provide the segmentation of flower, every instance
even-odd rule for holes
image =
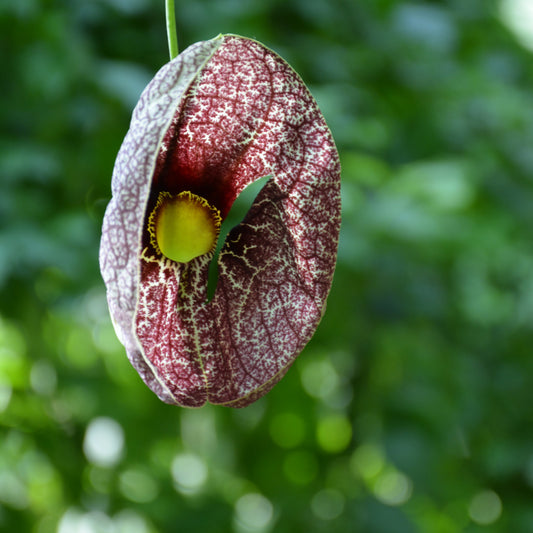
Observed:
[[[162,68],[145,89],[133,113],[131,125],[117,157],[112,180],[112,197],[104,217],[100,256],[101,271],[107,288],[109,309],[118,338],[124,344],[130,360],[148,386],[166,403],[196,407],[208,402],[236,407],[248,405],[266,393],[279,381],[312,336],[324,312],[335,266],[340,220],[340,165],[332,136],[312,96],[300,78],[284,60],[258,42],[234,35],[221,35],[211,40],[194,44]],[[229,232],[218,258],[218,282],[212,299],[207,299],[207,276],[222,221],[240,192],[249,184],[265,175],[270,177],[241,223]]]

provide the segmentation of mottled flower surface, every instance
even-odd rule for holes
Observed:
[[[146,88],[134,111],[130,127],[117,158],[112,181],[113,196],[105,214],[100,259],[112,321],[132,363],[148,386],[166,403],[195,407],[208,402],[238,407],[248,405],[266,393],[279,381],[313,334],[323,314],[335,266],[340,220],[340,167],[333,139],[316,103],[297,74],[277,55],[254,40],[223,34],[209,41],[196,43],[162,68]],[[229,232],[218,258],[218,279],[213,298],[207,298],[207,277],[220,225],[240,192],[250,183],[264,176],[271,176],[240,224]]]

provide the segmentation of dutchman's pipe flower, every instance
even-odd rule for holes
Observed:
[[[281,379],[313,334],[323,314],[335,267],[340,221],[340,165],[332,136],[316,103],[298,75],[284,60],[255,40],[223,34],[209,41],[196,43],[162,68],[146,88],[134,110],[130,128],[118,155],[112,179],[113,196],[104,217],[100,262],[115,330],[132,363],[148,386],[166,403],[196,407],[208,402],[236,407],[247,406],[270,390]],[[218,281],[212,300],[207,299],[208,268],[215,249],[221,224],[241,190],[263,176],[271,176],[241,223],[229,232],[218,259]]]

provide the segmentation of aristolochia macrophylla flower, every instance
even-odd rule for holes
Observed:
[[[279,56],[253,40],[227,35],[191,46],[160,70],[144,91],[134,111],[131,124],[117,158],[112,181],[113,196],[104,219],[100,261],[114,327],[132,363],[148,386],[166,403],[197,407],[207,402],[242,407],[261,397],[279,381],[313,334],[323,314],[334,271],[340,221],[339,162],[333,140],[316,103],[297,74]],[[266,175],[271,176],[242,222],[230,231],[218,259],[218,281],[212,300],[207,299],[207,276],[221,224],[239,193],[250,183]]]

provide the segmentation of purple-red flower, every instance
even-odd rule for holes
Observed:
[[[112,180],[113,196],[104,218],[100,260],[112,321],[132,363],[148,386],[166,403],[195,407],[208,402],[238,407],[248,405],[269,391],[282,377],[313,334],[323,314],[335,266],[340,220],[340,166],[334,142],[316,103],[297,74],[285,61],[256,41],[237,36],[223,35],[209,41],[196,43],[162,68],[146,88],[134,111],[130,128],[117,157]],[[240,192],[250,183],[266,175],[271,176],[241,223],[230,231],[218,258],[218,281],[212,300],[207,299],[207,276],[222,221]]]

